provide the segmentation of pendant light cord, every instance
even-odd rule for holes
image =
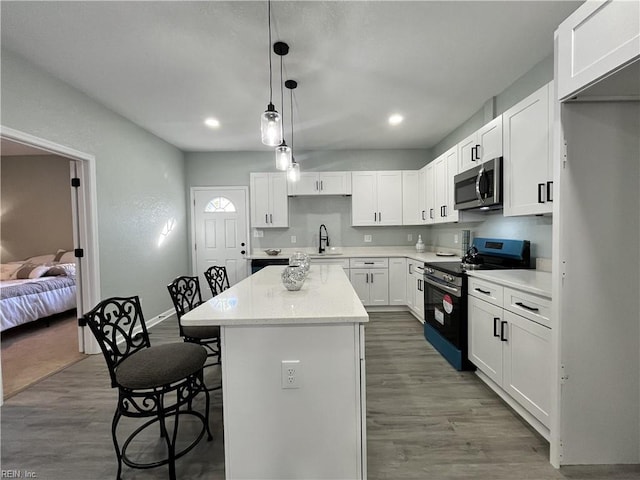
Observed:
[[[270,77],[269,81],[270,97],[270,104],[272,104],[272,57],[271,50],[272,46],[271,25],[271,2],[272,1],[268,0],[268,24],[269,46],[269,73]]]
[[[293,138],[294,134],[293,125],[293,89],[291,89],[290,101],[291,129],[291,148],[293,152],[294,139]]]
[[[284,110],[283,89],[283,55],[281,55],[280,58],[280,72],[281,94],[281,102],[283,114],[282,115],[281,129],[282,137],[282,142],[284,143],[285,142],[284,137]]]

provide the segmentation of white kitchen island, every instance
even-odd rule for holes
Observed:
[[[225,470],[227,479],[366,479],[366,436],[364,322],[368,322],[368,315],[342,268],[334,265],[313,265],[301,291],[287,291],[280,280],[282,266],[266,267],[182,317],[183,324],[193,326],[220,325],[221,331]]]

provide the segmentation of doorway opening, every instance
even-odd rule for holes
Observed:
[[[28,176],[27,159],[34,159],[41,170],[45,164],[47,172],[56,170],[56,182],[62,182],[62,193],[57,193],[62,218],[68,215],[65,225],[56,235],[52,235],[50,223],[46,233],[56,238],[55,242],[62,243],[55,251],[52,243],[47,243],[47,238],[30,240],[24,249],[19,236],[12,235],[11,242],[3,231],[1,262],[5,271],[13,269],[11,265],[5,269],[5,262],[15,262],[20,265],[20,273],[14,275],[33,284],[33,291],[16,303],[6,303],[17,307],[7,315],[3,327],[0,363],[3,381],[0,385],[0,401],[22,390],[32,384],[99,350],[88,328],[82,326],[78,319],[92,305],[97,302],[99,289],[95,188],[95,168],[94,157],[28,134],[0,126],[0,137],[3,159],[10,159],[16,170]],[[33,212],[29,214],[29,208],[20,212],[13,220],[37,224],[43,217],[38,210],[38,203],[53,201],[41,191],[33,193],[33,203],[28,195],[17,196],[22,208],[31,203]],[[10,289],[3,288],[3,303],[19,300],[6,295]],[[5,219],[12,218],[6,213],[10,202],[3,202],[3,228]],[[28,264],[34,270],[28,274],[22,267]],[[51,254],[39,255],[47,249],[54,250]],[[24,312],[19,310],[19,305],[26,305]],[[50,304],[41,299],[48,298]],[[29,313],[31,304],[33,312]]]

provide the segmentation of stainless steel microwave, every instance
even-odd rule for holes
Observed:
[[[484,162],[484,163],[454,176],[454,199],[455,203],[454,208],[457,210],[469,210],[473,209],[486,210],[492,210],[502,208],[502,157],[498,157]]]

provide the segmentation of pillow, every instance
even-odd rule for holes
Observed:
[[[35,256],[28,258],[23,262],[25,262],[33,264],[43,264],[48,262],[52,262],[54,260],[55,256],[54,254],[49,254],[47,255],[43,255]]]
[[[59,260],[57,261],[60,263],[65,264],[70,263],[74,263],[75,265],[76,259],[73,251],[66,251],[61,255]]]
[[[23,265],[22,261],[17,263],[1,264],[0,267],[0,280],[7,280],[11,279],[13,274],[17,272],[17,270]]]
[[[76,267],[75,263],[63,263],[55,265],[49,267],[44,276],[56,276],[65,275],[71,277],[75,277],[76,273]]]
[[[27,262],[20,267],[14,274],[14,278],[21,279],[28,279],[39,278],[43,276],[51,267],[47,265],[38,264]]]

